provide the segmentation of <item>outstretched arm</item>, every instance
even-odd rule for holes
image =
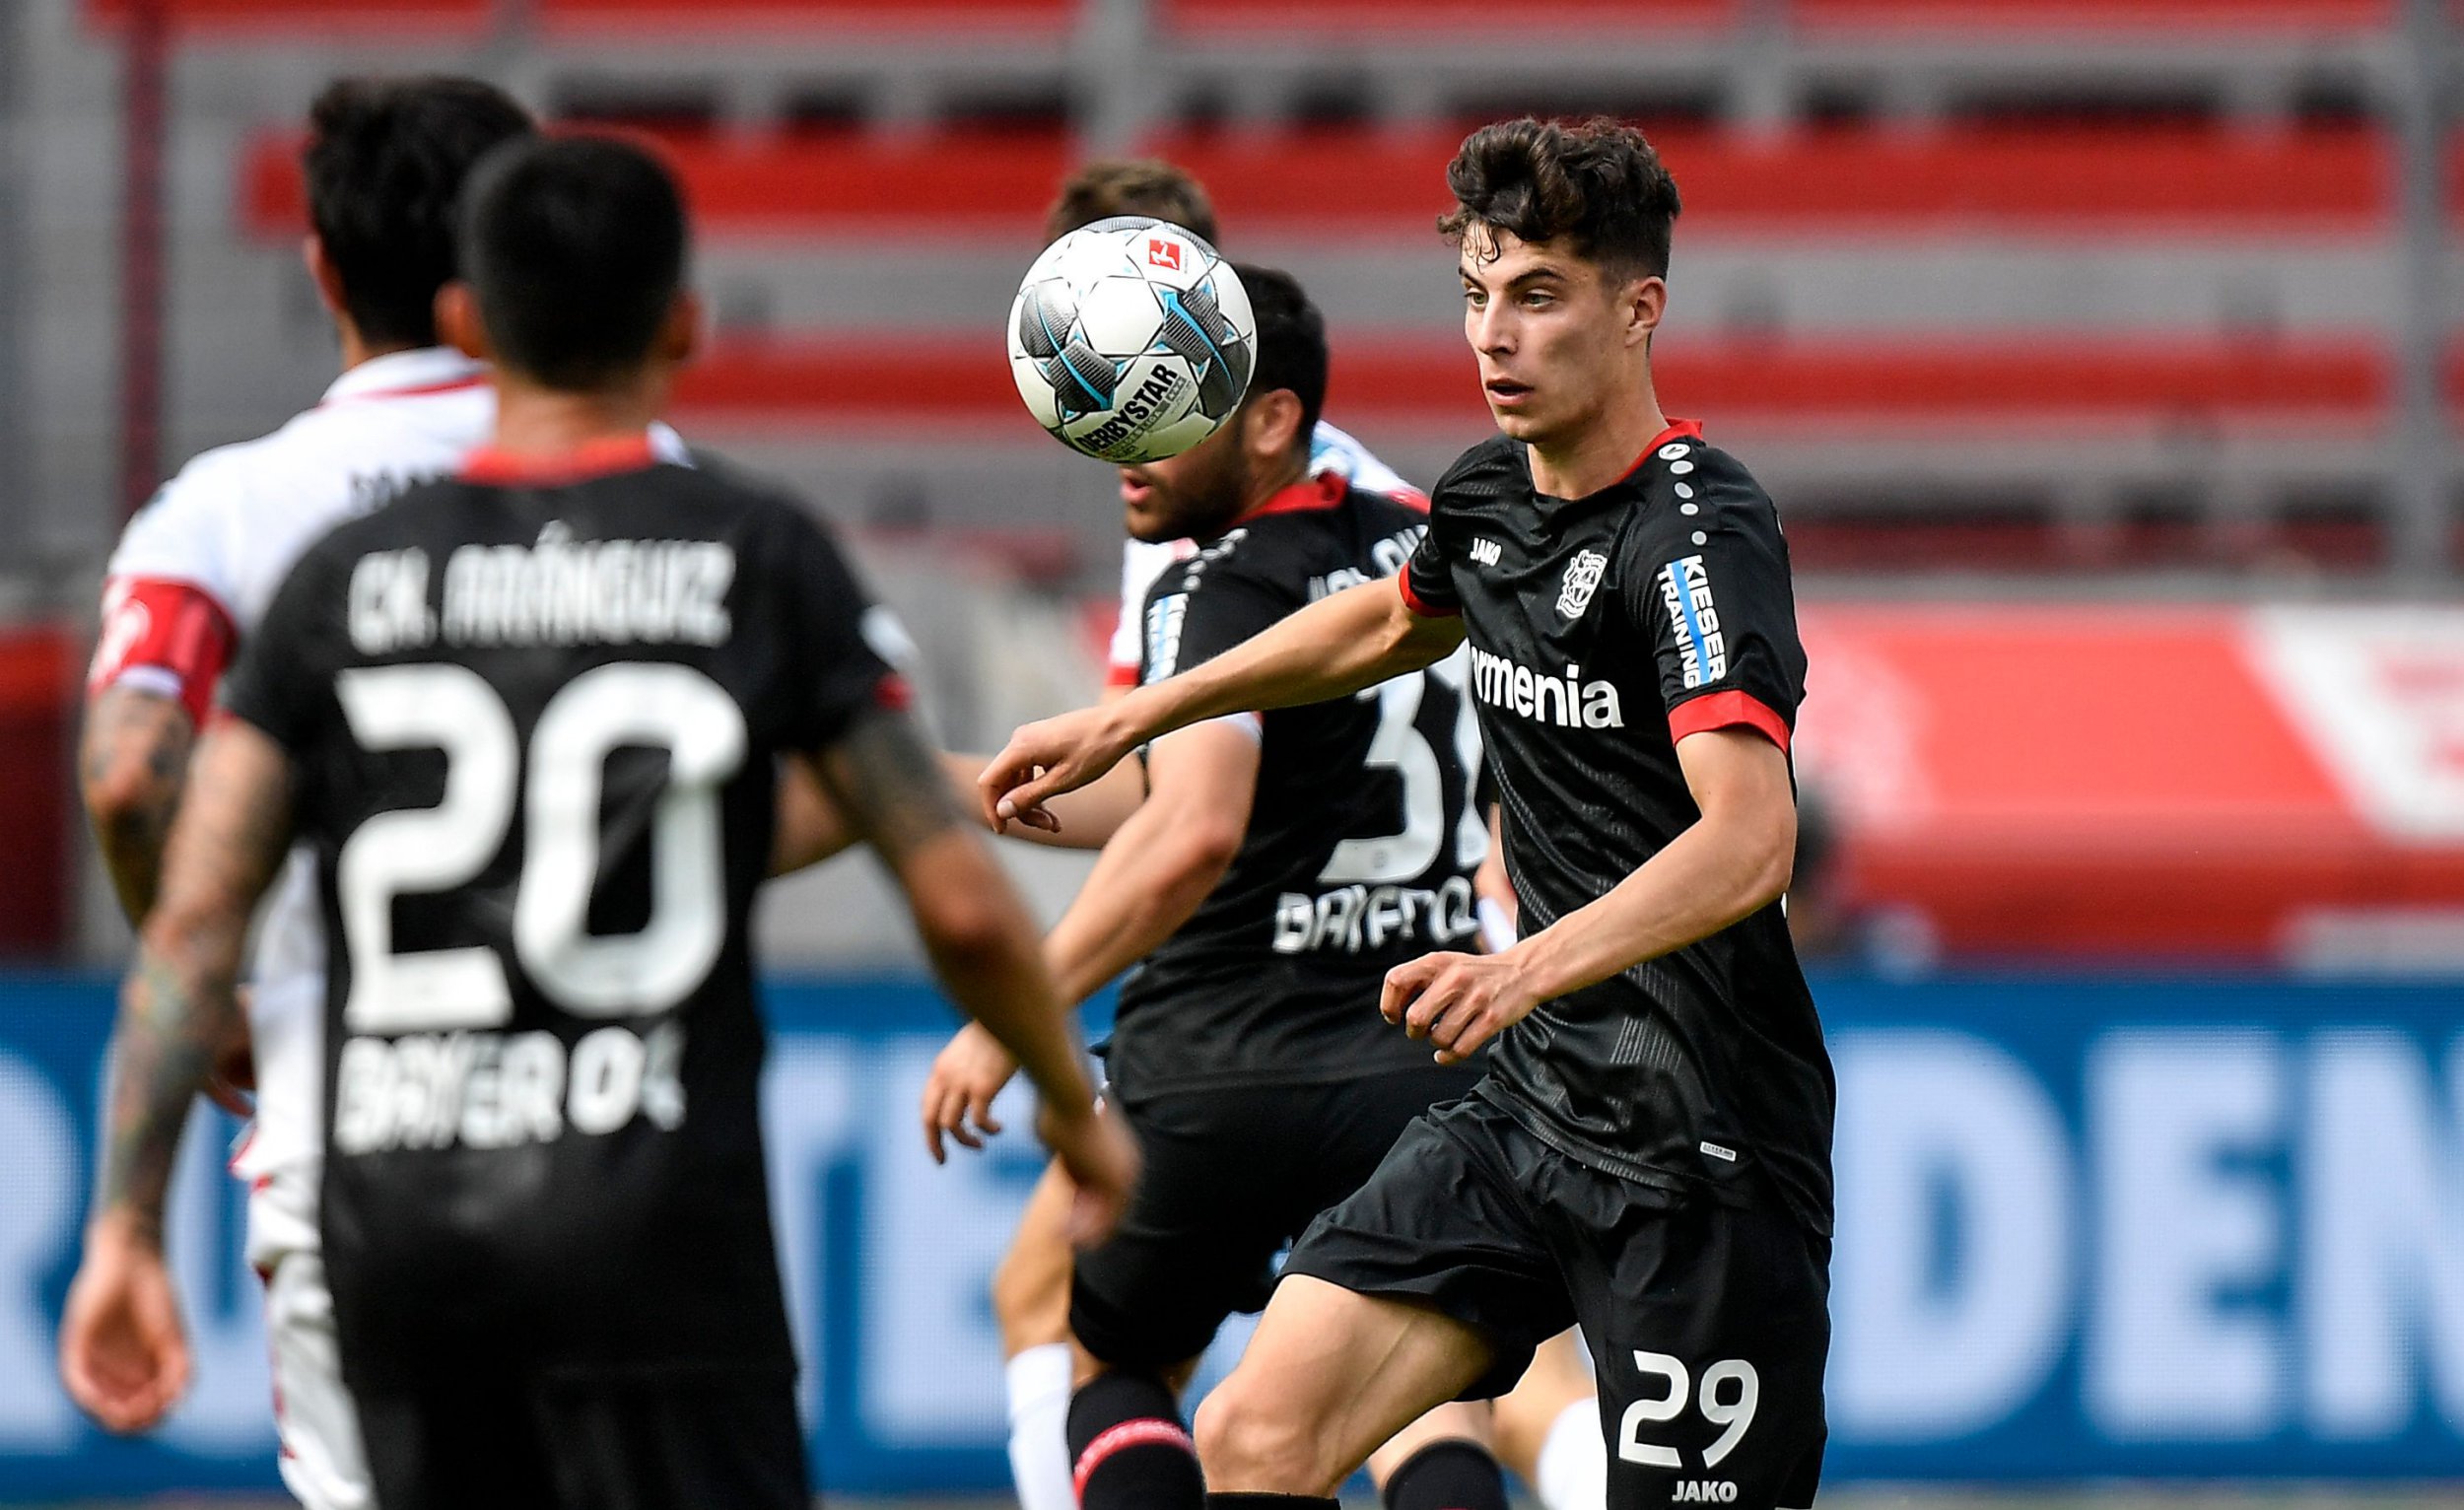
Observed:
[[[282,862],[291,838],[291,765],[278,745],[248,723],[227,720],[200,742],[193,792],[173,826],[166,853],[161,899],[146,921],[138,961],[126,981],[113,1044],[104,1143],[84,1260],[62,1322],[62,1376],[73,1398],[107,1427],[125,1431],[148,1427],[175,1402],[187,1379],[187,1356],[162,1259],[165,1193],[191,1102],[226,1046],[243,1029],[235,992],[249,916]]]
[[[1041,1093],[1044,1136],[1080,1189],[1073,1235],[1090,1242],[1111,1228],[1134,1177],[1135,1152],[1117,1124],[1097,1116],[1062,999],[1041,958],[1036,926],[983,838],[972,830],[933,752],[900,712],[877,708],[860,714],[836,742],[814,755],[813,766],[845,820],[877,852],[905,895],[938,978],[964,1011],[999,1040],[1023,1066]]]
[[[1256,734],[1222,722],[1178,731],[1155,742],[1146,761],[1151,793],[1122,824],[1063,916],[1044,939],[1044,955],[1066,1001],[1080,1002],[1179,930],[1213,889],[1245,841],[1262,751]],[[922,1098],[926,1139],[936,1161],[944,1157],[943,1133],[970,1147],[981,1147],[981,1134],[1000,1132],[991,1106],[1015,1071],[1017,1064],[974,1028],[963,1030],[937,1058]],[[1134,769],[1127,762],[1088,790],[1096,790]]]
[[[1335,593],[1278,621],[1235,649],[1183,673],[1141,687],[1114,702],[1022,727],[977,780],[986,819],[998,828],[1013,820],[1051,832],[1061,824],[1047,799],[1091,784],[1134,748],[1172,730],[1221,715],[1328,701],[1433,663],[1452,652],[1464,637],[1459,618],[1415,615],[1392,581],[1375,581]]]

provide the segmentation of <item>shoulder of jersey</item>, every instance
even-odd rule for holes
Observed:
[[[1529,478],[1517,453],[1518,443],[1503,435],[1495,435],[1464,451],[1440,478],[1430,494],[1433,501],[1483,498],[1505,496],[1516,491],[1529,492]]]
[[[359,489],[366,478],[399,470],[422,470],[445,463],[483,438],[489,410],[474,407],[464,423],[451,429],[394,424],[392,409],[372,404],[311,407],[264,436],[209,448],[188,459],[129,524],[123,542],[149,558],[206,529],[238,530],[225,538],[273,548],[272,542],[321,532],[322,524],[365,508]],[[150,559],[137,564],[140,571],[161,567]]]
[[[1682,437],[1663,443],[1638,468],[1634,481],[1643,492],[1649,515],[1675,532],[1693,533],[1722,528],[1752,528],[1776,522],[1774,505],[1767,494],[1735,456],[1694,437]]]

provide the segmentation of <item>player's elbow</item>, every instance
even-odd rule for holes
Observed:
[[[1246,839],[1246,816],[1209,809],[1181,815],[1174,823],[1174,841],[1177,858],[1176,875],[1182,882],[1209,889],[1234,860]]]
[[[1738,851],[1745,862],[1742,881],[1747,912],[1755,911],[1781,898],[1792,884],[1796,851],[1796,816],[1793,804],[1782,803],[1771,806],[1756,816],[1741,839]]]
[[[166,827],[178,795],[177,775],[165,775],[147,752],[122,745],[98,749],[90,746],[81,765],[80,796],[96,832],[107,840],[161,833]]]
[[[938,887],[913,896],[914,919],[930,955],[941,965],[970,971],[994,965],[1011,956],[1033,952],[1033,929],[1013,903],[1003,878],[995,873],[977,885]]]

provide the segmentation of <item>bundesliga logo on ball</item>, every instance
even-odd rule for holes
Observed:
[[[1054,437],[1082,453],[1116,463],[1153,461],[1182,453],[1210,435],[1243,399],[1253,368],[1256,332],[1249,299],[1236,274],[1205,240],[1181,227],[1146,218],[1121,217],[1094,223],[1060,238],[1034,261],[1022,282],[1007,327],[1012,376],[1030,412]]]

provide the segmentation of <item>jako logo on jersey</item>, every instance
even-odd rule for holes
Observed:
[[[1566,619],[1577,619],[1583,614],[1603,578],[1608,561],[1604,554],[1589,550],[1584,550],[1577,553],[1567,568],[1556,606],[1558,613]]]
[[[1660,584],[1677,642],[1685,689],[1690,689],[1721,680],[1726,674],[1726,648],[1702,556],[1698,554],[1670,563],[1662,570]]]
[[[1502,551],[1498,541],[1483,538],[1472,541],[1469,549],[1470,558],[1476,564],[1493,567],[1499,564]]]
[[[1672,1495],[1672,1503],[1734,1503],[1739,1496],[1736,1482],[1723,1480],[1678,1480]]]
[[[1147,666],[1146,681],[1159,681],[1175,673],[1188,603],[1188,594],[1184,592],[1160,597],[1148,606],[1146,618]]]
[[[1493,706],[1562,727],[1615,728],[1624,726],[1617,688],[1608,680],[1582,681],[1578,665],[1569,664],[1562,678],[1540,672],[1473,647],[1471,652],[1474,697]]]
[[[1180,272],[1182,266],[1181,249],[1177,242],[1151,237],[1147,243],[1147,258],[1150,265]]]

